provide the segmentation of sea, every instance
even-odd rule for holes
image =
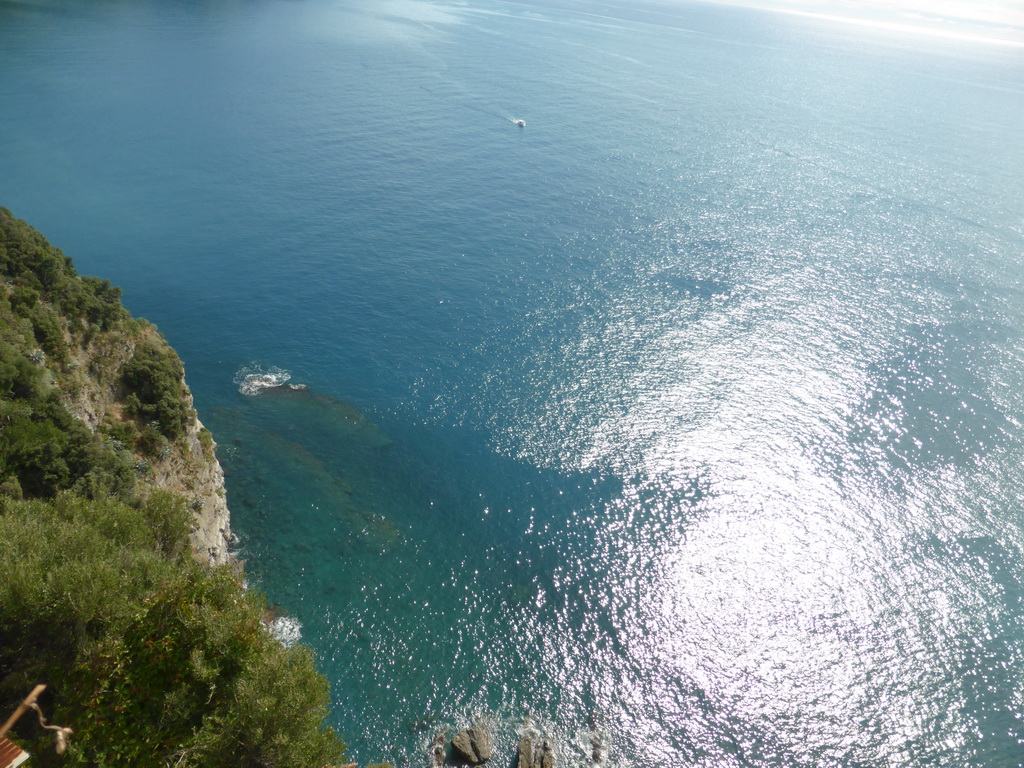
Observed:
[[[234,531],[250,584],[267,594],[283,641],[308,643],[331,684],[331,718],[356,762],[423,767],[432,735],[482,722],[493,731],[496,767],[511,768],[519,733],[550,737],[559,768],[1004,768],[1024,763],[1024,47],[679,0],[0,0],[0,201],[74,259],[79,272],[111,279],[133,313],[154,321],[182,356],[199,413],[219,443]]]

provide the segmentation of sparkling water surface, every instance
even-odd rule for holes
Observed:
[[[510,765],[524,719],[557,738],[560,766],[589,766],[596,746],[609,766],[1024,766],[1024,519],[1024,343],[1024,48],[911,36],[702,3],[385,0],[0,2],[0,203],[38,227],[80,267],[123,286],[128,308],[155,321],[182,355],[201,415],[219,439],[233,519],[250,577],[300,630],[332,682],[333,721],[349,742],[352,760],[421,766],[434,731],[482,718],[494,725],[500,766]],[[246,377],[262,373],[303,386],[243,393]]]

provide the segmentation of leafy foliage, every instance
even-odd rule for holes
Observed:
[[[130,317],[120,301],[120,289],[110,285],[109,281],[89,277],[79,278],[70,260],[60,250],[52,247],[42,235],[25,222],[15,218],[7,208],[0,208],[0,274],[21,291],[18,295],[24,301],[14,308],[18,313],[33,306],[32,297],[52,304],[56,311],[66,317],[74,330],[81,329],[87,322],[108,330]]]
[[[82,765],[128,764],[138,766],[323,766],[340,758],[344,746],[322,723],[327,711],[327,687],[306,649],[287,649],[271,637],[261,622],[264,606],[260,598],[242,588],[227,568],[207,573],[188,555],[186,513],[181,499],[156,491],[146,503],[134,507],[114,500],[90,500],[64,492],[51,501],[0,501],[0,571],[6,575],[0,587],[0,699],[15,703],[30,681],[44,680],[51,685],[53,719],[77,731],[63,764]],[[45,763],[60,764],[43,748],[39,757]]]
[[[170,347],[156,341],[148,341],[138,346],[133,357],[124,368],[122,379],[130,393],[126,399],[128,413],[144,423],[152,423],[159,433],[172,440],[182,436],[195,415],[188,402],[183,383],[184,369],[178,357]],[[145,446],[146,452],[152,455],[159,444],[154,438],[150,438],[150,443]]]
[[[106,448],[82,423],[70,415],[60,401],[57,393],[48,386],[46,372],[9,344],[0,341],[0,478],[15,481],[27,496],[51,497],[60,490],[74,488],[91,497],[104,492],[124,497],[133,489],[134,477],[129,457]]]

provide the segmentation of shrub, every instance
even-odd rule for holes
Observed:
[[[116,441],[115,447],[129,449],[135,444],[140,432],[134,422],[128,421],[121,421],[109,416],[100,427],[99,431],[106,436],[112,441]]]
[[[203,452],[204,457],[209,461],[213,461],[215,458],[215,446],[212,434],[209,430],[204,427],[199,430],[199,439]]]
[[[261,598],[244,590],[226,568],[207,573],[187,554],[188,515],[180,499],[156,492],[138,508],[111,500],[90,500],[64,493],[49,501],[22,502],[0,499],[0,571],[6,575],[0,582],[0,703],[16,703],[27,680],[47,681],[53,694],[52,719],[76,729],[66,757],[57,759],[49,749],[38,751],[41,765],[227,766],[322,766],[339,760],[345,747],[323,723],[328,703],[326,680],[317,673],[308,649],[287,649],[271,637],[260,620],[266,607]],[[24,738],[36,731],[25,725]]]
[[[169,445],[167,438],[161,432],[156,424],[147,424],[139,433],[135,444],[140,453],[147,456],[154,457],[159,457]]]
[[[33,400],[41,398],[45,394],[44,373],[24,355],[8,343],[0,341],[0,397],[5,397],[26,400]]]
[[[37,305],[29,312],[29,319],[33,326],[34,337],[45,352],[62,362],[66,359],[67,351],[63,329],[57,315],[50,307],[43,305]]]
[[[11,308],[14,313],[21,317],[28,317],[31,311],[37,306],[39,299],[39,293],[34,289],[21,285],[16,285],[13,289],[9,299]]]
[[[6,209],[0,207],[0,274],[16,284],[11,303],[16,313],[24,315],[42,297],[51,302],[69,321],[70,328],[78,333],[89,323],[98,325],[102,330],[108,330],[127,320],[129,315],[120,302],[121,291],[107,281],[92,277],[79,277],[69,259],[47,242],[43,236],[23,221],[17,219]]]
[[[6,477],[0,483],[0,496],[13,499],[23,499],[23,492],[20,483],[16,477]]]
[[[203,732],[198,735],[188,766],[237,766],[241,768],[261,768],[268,765],[299,768],[335,764],[343,755],[344,745],[329,727],[321,726],[327,713],[328,689],[326,680],[316,672],[309,649],[302,646],[286,648],[262,629],[253,642],[259,650],[247,657],[232,691],[233,701],[225,710],[209,717]]]
[[[161,433],[171,441],[184,434],[194,414],[187,401],[187,394],[183,385],[184,370],[178,357],[169,347],[152,338],[138,346],[131,360],[123,367],[122,380],[129,393],[126,399],[126,410],[143,423],[155,422]]]

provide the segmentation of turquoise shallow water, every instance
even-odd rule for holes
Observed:
[[[156,321],[181,354],[202,415],[220,441],[233,517],[251,577],[300,628],[333,683],[334,719],[358,760],[418,766],[434,728],[488,718],[508,759],[524,714],[558,737],[561,765],[586,765],[595,738],[612,766],[1015,766],[1024,764],[1023,490],[1024,56],[1021,49],[914,37],[702,4],[256,0],[243,4],[114,1],[103,4],[0,2],[0,202],[44,231],[80,268],[122,284],[129,308]],[[277,366],[311,389],[242,395],[244,375]]]

